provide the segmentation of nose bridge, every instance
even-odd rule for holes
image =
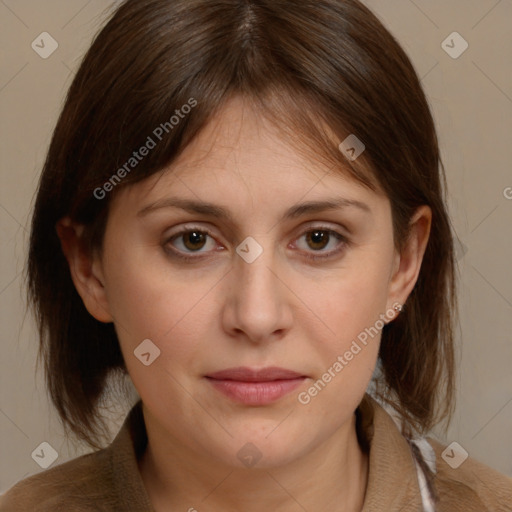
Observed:
[[[258,302],[264,299],[266,303],[279,291],[274,288],[278,285],[275,275],[275,253],[271,236],[259,236],[258,241],[252,237],[248,237],[238,246],[236,250],[238,257],[235,263],[235,272],[238,285],[237,289],[240,293],[240,297],[247,299],[254,300]]]
[[[234,283],[230,304],[232,309],[230,317],[233,323],[231,327],[243,331],[251,340],[260,340],[272,335],[275,331],[289,328],[291,317],[285,294],[278,276],[279,272],[275,254],[274,243],[271,236],[265,237],[261,236],[257,238],[248,237],[236,248],[237,256],[234,263],[233,274]]]

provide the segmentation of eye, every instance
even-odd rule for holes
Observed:
[[[187,254],[198,253],[202,254],[210,251],[216,247],[216,244],[209,232],[203,229],[195,228],[187,228],[171,236],[165,244],[166,247],[170,246],[174,247],[169,249],[177,257],[185,259],[191,259],[195,256],[187,256]]]
[[[171,256],[186,260],[192,260],[200,258],[210,252],[214,251],[218,246],[212,234],[203,228],[191,227],[187,227],[169,237],[164,245],[167,251]],[[302,251],[307,259],[316,260],[330,258],[342,251],[348,244],[347,238],[332,229],[325,227],[316,227],[305,232],[292,247],[296,247]],[[304,239],[305,244],[299,242]]]
[[[296,244],[298,248],[306,251],[305,258],[314,259],[329,258],[343,250],[348,243],[348,240],[341,234],[329,228],[323,227],[316,227],[305,232],[298,240],[304,239],[305,245],[298,243]],[[331,248],[331,250],[323,250],[327,248]],[[313,253],[307,250],[312,249]],[[321,254],[314,254],[315,252]]]

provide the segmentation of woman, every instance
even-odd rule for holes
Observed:
[[[434,124],[416,73],[402,49],[366,7],[354,0],[289,1],[129,0],[123,3],[95,40],[73,81],[49,149],[34,211],[28,266],[30,297],[37,312],[48,386],[55,406],[68,430],[100,449],[103,422],[98,409],[111,395],[115,379],[128,375],[140,396],[112,445],[18,482],[0,501],[0,510],[211,511],[398,511],[511,510],[512,480],[473,460],[449,464],[445,459],[461,459],[461,453],[425,437],[432,427],[450,416],[454,381],[453,324],[456,305],[452,235],[444,201],[444,180]]]

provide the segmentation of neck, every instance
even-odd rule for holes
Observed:
[[[279,512],[293,512],[301,510],[329,510],[337,512],[360,511],[363,505],[368,473],[368,458],[359,445],[356,433],[354,414],[350,423],[344,426],[321,444],[299,459],[278,467],[242,469],[220,464],[216,460],[202,458],[167,439],[157,439],[148,429],[148,446],[138,464],[144,484],[156,512],[175,510],[205,512],[230,511],[259,512],[264,509]]]

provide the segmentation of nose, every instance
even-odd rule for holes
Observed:
[[[269,243],[264,247],[261,238],[257,241],[264,251],[254,261],[250,262],[235,253],[232,271],[229,274],[229,282],[222,313],[223,328],[232,336],[255,343],[263,343],[275,340],[282,337],[290,330],[293,320],[293,294],[287,286],[284,274],[284,266],[280,263]]]

